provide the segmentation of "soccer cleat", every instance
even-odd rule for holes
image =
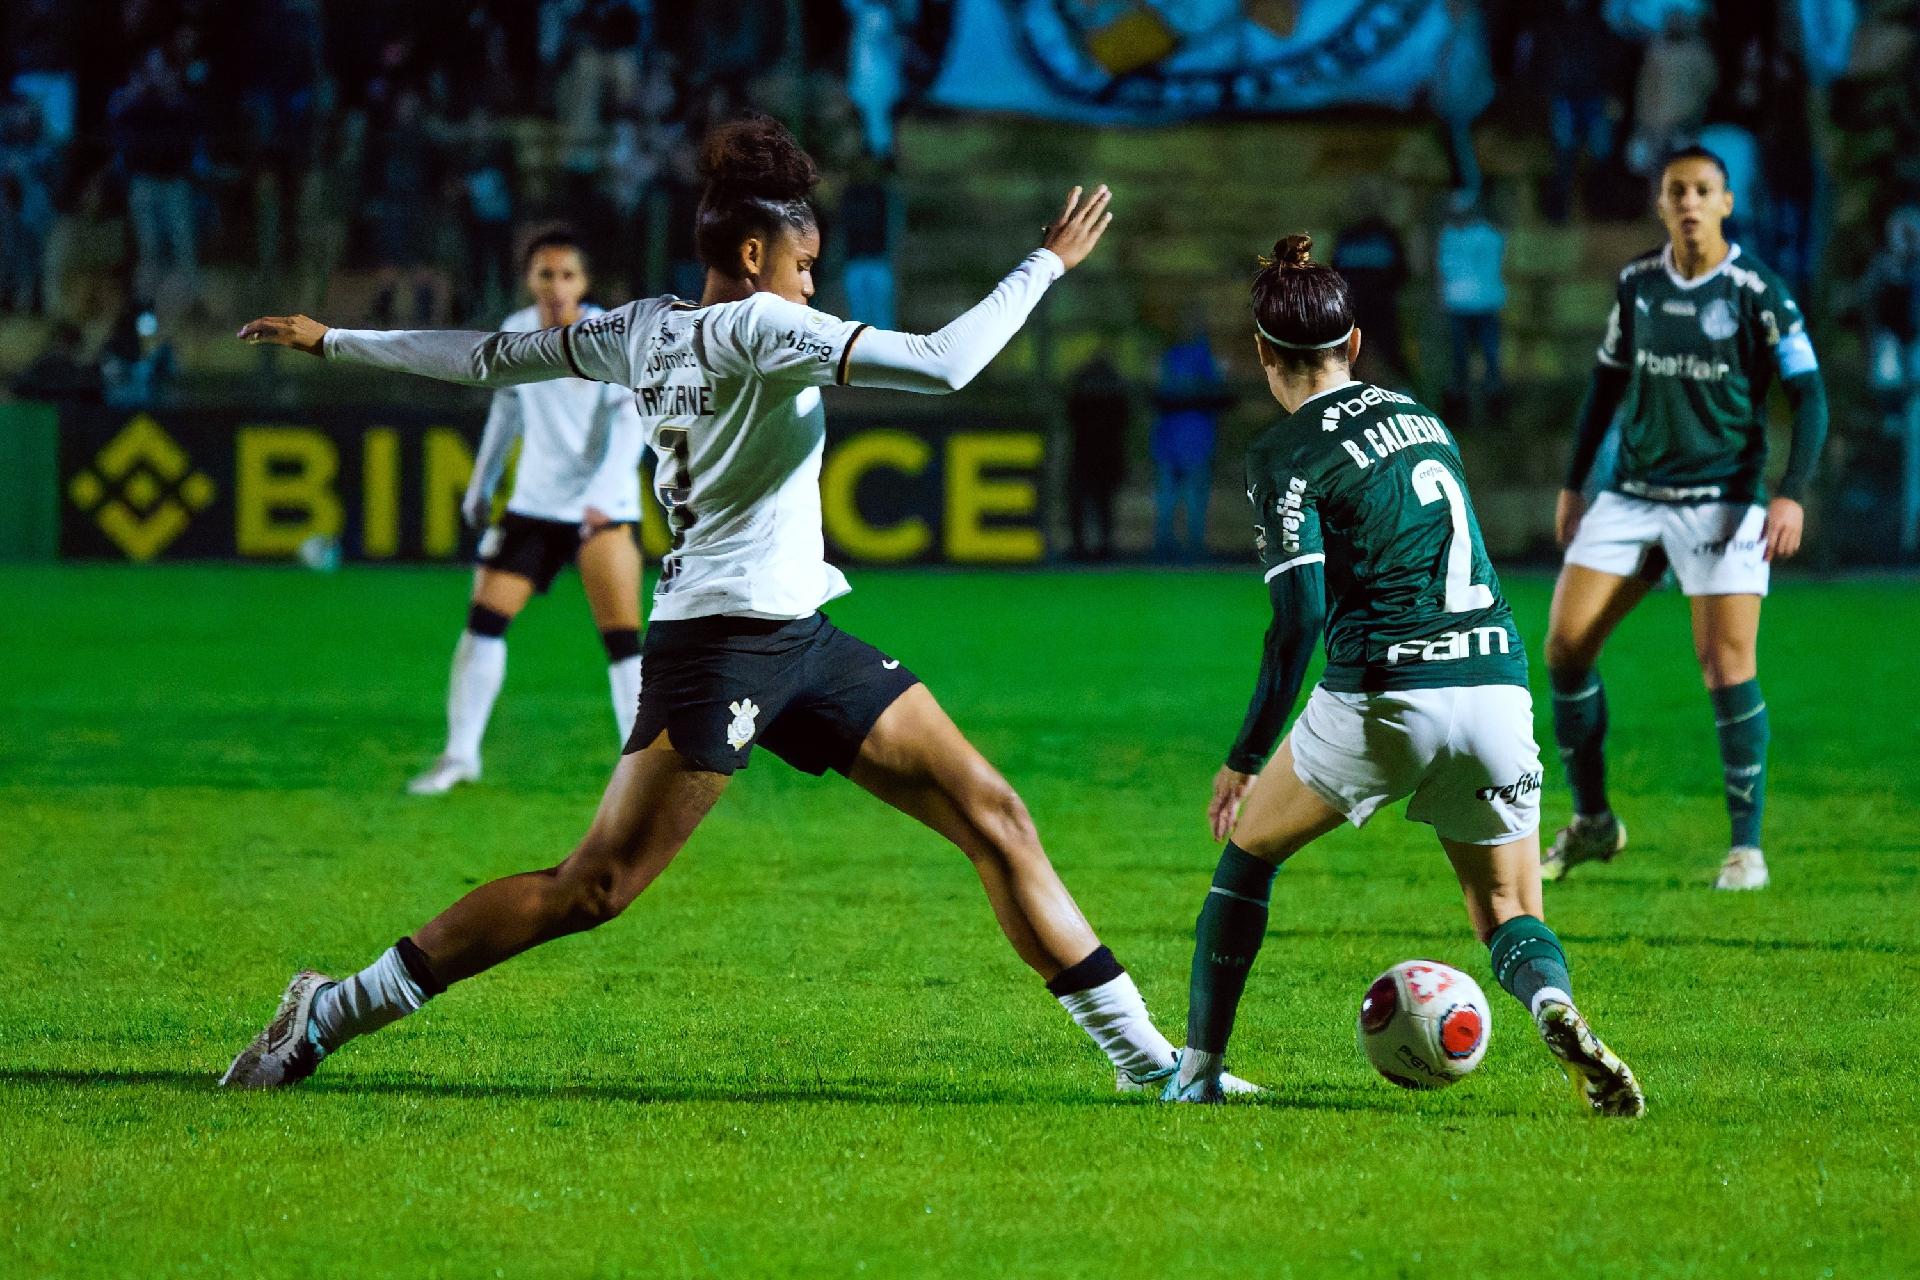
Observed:
[[[291,979],[268,1026],[238,1054],[217,1083],[224,1088],[275,1088],[293,1085],[312,1075],[321,1057],[310,1036],[313,1001],[319,992],[334,981],[329,976],[309,970],[299,972]]]
[[[1755,846],[1734,846],[1722,864],[1713,888],[1720,890],[1755,890],[1767,887],[1769,883],[1769,872],[1761,850]]]
[[[1546,1000],[1536,1015],[1536,1024],[1545,1044],[1558,1060],[1580,1099],[1597,1114],[1635,1118],[1645,1113],[1645,1096],[1628,1066],[1595,1035],[1574,1006],[1557,1000]]]
[[[1173,1065],[1138,1074],[1116,1067],[1116,1091],[1122,1094],[1161,1093],[1166,1083],[1177,1073],[1177,1058]],[[1266,1088],[1224,1071],[1219,1079],[1220,1091],[1227,1096],[1255,1096],[1266,1093]]]
[[[477,761],[467,761],[448,756],[441,756],[425,771],[408,782],[406,789],[409,794],[422,796],[444,794],[460,784],[478,781],[481,775],[480,767]]]
[[[1576,815],[1569,824],[1558,831],[1551,849],[1542,857],[1541,874],[1544,881],[1562,880],[1571,868],[1583,862],[1594,861],[1609,862],[1626,846],[1627,836],[1624,824],[1613,815],[1608,814],[1590,818]]]

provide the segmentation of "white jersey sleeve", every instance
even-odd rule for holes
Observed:
[[[844,380],[852,385],[941,394],[964,388],[1017,333],[1052,283],[1067,270],[1061,260],[1049,250],[1039,248],[1019,264],[983,300],[932,335],[920,335],[878,330],[863,334],[847,359]]]
[[[324,358],[420,375],[452,383],[498,388],[573,376],[630,387],[634,384],[640,309],[656,305],[644,299],[563,327],[526,332],[490,332],[450,330],[353,330],[330,327],[321,343]]]
[[[709,307],[702,312],[698,342],[705,365],[721,377],[758,377],[767,381],[802,386],[827,385],[846,381],[846,360],[852,341],[869,326],[839,318],[769,293],[758,293],[740,302]]]

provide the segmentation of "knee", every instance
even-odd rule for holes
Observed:
[[[996,773],[986,771],[969,781],[962,809],[971,823],[988,838],[986,852],[1008,861],[1039,849],[1038,834],[1027,807],[1013,787]]]
[[[1712,690],[1742,683],[1755,677],[1757,668],[1755,654],[1751,648],[1741,643],[1712,639],[1696,643],[1696,653],[1705,685]]]
[[[618,917],[632,901],[634,894],[627,889],[621,876],[611,866],[576,866],[564,863],[547,873],[555,879],[562,932],[570,933],[589,931]]]
[[[1598,656],[1598,646],[1581,637],[1550,631],[1545,643],[1545,658],[1550,671],[1573,674],[1583,674],[1593,668]]]

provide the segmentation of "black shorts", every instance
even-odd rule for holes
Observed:
[[[872,646],[834,627],[822,613],[803,619],[788,621],[723,616],[649,624],[642,649],[642,684],[637,720],[624,752],[633,753],[653,743],[664,729],[673,748],[700,769],[729,775],[745,766],[755,745],[763,746],[797,769],[819,776],[830,768],[846,774],[882,713],[919,680],[908,669]]]
[[[545,594],[562,568],[575,561],[584,539],[582,523],[532,517],[508,511],[482,536],[476,559],[479,564],[493,570],[515,574],[529,579],[538,593]],[[593,527],[594,534],[607,527],[632,526],[632,521],[618,521]]]

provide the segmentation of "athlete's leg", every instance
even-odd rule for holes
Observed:
[[[1596,668],[1599,653],[1617,625],[1650,591],[1655,581],[1643,575],[1626,576],[1568,562],[1560,572],[1552,603],[1546,644],[1556,741],[1573,799],[1573,818],[1559,832],[1544,864],[1547,879],[1559,879],[1581,861],[1611,859],[1625,844],[1625,829],[1612,812],[1606,789],[1604,743],[1608,725],[1606,692]]]
[[[653,746],[621,757],[587,835],[565,860],[551,868],[502,878],[471,891],[409,937],[404,937],[365,969],[337,983],[311,973],[297,974],[270,1026],[233,1061],[221,1083],[245,1087],[274,1087],[304,1080],[324,1054],[413,1012],[452,982],[469,977],[542,942],[592,928],[615,917],[663,871],[726,787],[726,776],[697,770],[668,745],[664,731]]]
[[[1644,1112],[1644,1097],[1628,1067],[1594,1035],[1573,1003],[1568,963],[1559,939],[1543,920],[1538,833],[1494,846],[1441,839],[1462,888],[1469,918],[1479,938],[1489,946],[1493,971],[1498,983],[1528,1010],[1550,1051],[1554,1053],[1586,1103],[1603,1114],[1633,1116]]]
[[[552,867],[495,880],[468,893],[412,935],[435,978],[443,985],[464,979],[540,943],[598,926],[620,914],[667,866],[725,789],[729,776],[697,770],[667,743],[664,732],[651,747],[621,757],[586,835],[565,860]]]
[[[467,623],[457,643],[451,667],[447,705],[447,741],[441,756],[429,770],[411,781],[408,789],[415,794],[439,794],[480,776],[480,746],[506,671],[506,629],[532,596],[536,584],[523,575],[482,566],[476,570]]]
[[[973,863],[1004,934],[1022,959],[1047,981],[1048,988],[1115,1065],[1122,1088],[1172,1067],[1172,1047],[1154,1027],[1132,979],[1094,933],[1048,860],[1026,807],[1014,790],[961,733],[924,685],[914,685],[899,696],[875,722],[848,774],[852,781],[952,841]]]
[[[1043,979],[1050,979],[1099,948],[1099,941],[1050,864],[1028,811],[1016,792],[961,733],[923,684],[903,693],[876,721],[848,775],[855,783],[946,837],[972,860],[1000,925],[1015,950]]]
[[[624,744],[631,733],[637,710],[641,673],[639,634],[640,617],[639,592],[642,560],[630,526],[609,525],[600,527],[582,542],[576,561],[592,615],[607,654],[610,691],[619,739]]]
[[[1272,883],[1279,865],[1310,842],[1343,824],[1348,819],[1297,776],[1291,738],[1285,739],[1249,791],[1219,861],[1195,926],[1196,945],[1191,965],[1188,1024],[1180,1071],[1168,1097],[1194,1093],[1209,1097],[1211,1083],[1223,1069],[1225,1052],[1249,973],[1265,937]]]
[[[1770,730],[1767,709],[1757,677],[1757,640],[1762,599],[1758,594],[1698,595],[1690,599],[1695,650],[1714,710],[1723,767],[1724,794],[1731,824],[1730,856],[1718,883],[1723,888],[1760,888],[1767,883],[1766,867],[1759,853],[1765,792],[1765,766]]]
[[[1605,787],[1604,741],[1607,725],[1605,694],[1596,667],[1601,650],[1616,627],[1646,595],[1653,585],[1641,577],[1617,575],[1570,563],[1559,574],[1551,605],[1545,652],[1552,686],[1556,738],[1574,795],[1575,814],[1595,816],[1610,813]]]

